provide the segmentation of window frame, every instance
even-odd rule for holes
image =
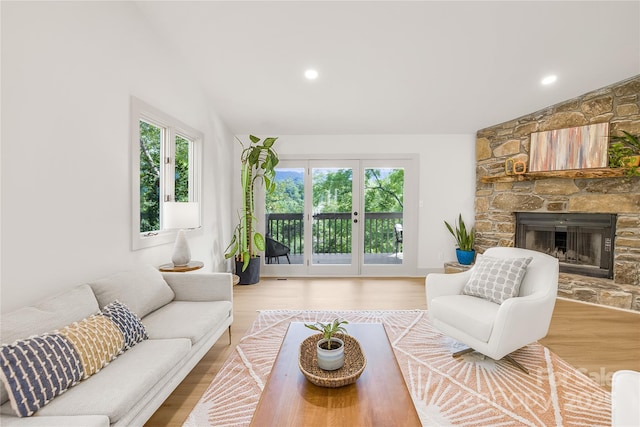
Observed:
[[[165,132],[161,157],[165,159],[169,158],[171,162],[162,161],[160,181],[160,224],[162,224],[162,210],[164,201],[173,201],[175,188],[168,192],[168,187],[173,184],[175,177],[175,155],[176,135],[191,141],[191,149],[189,155],[189,202],[200,202],[200,224],[197,230],[202,230],[202,150],[204,138],[202,133],[154,107],[137,98],[131,96],[130,119],[131,133],[130,137],[131,159],[131,175],[132,179],[131,196],[132,251],[174,242],[178,230],[166,230],[161,226],[160,230],[154,231],[140,232],[140,120],[144,121],[154,126],[164,128]],[[166,196],[170,196],[170,200],[166,200]]]

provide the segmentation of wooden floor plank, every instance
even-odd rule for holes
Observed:
[[[181,426],[228,356],[257,316],[257,310],[279,309],[326,310],[375,310],[426,309],[424,278],[305,278],[284,280],[272,279],[263,279],[258,285],[234,286],[234,322],[232,326],[232,344],[228,345],[226,334],[219,340],[145,425],[150,426]],[[640,314],[560,299],[556,303],[549,334],[540,342],[569,363],[610,390],[611,375],[617,370],[628,369],[640,371]]]

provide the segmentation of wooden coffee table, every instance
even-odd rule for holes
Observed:
[[[367,360],[366,367],[360,378],[353,384],[338,388],[325,388],[313,385],[304,376],[298,366],[299,347],[303,340],[316,332],[308,329],[300,322],[292,322],[284,339],[266,385],[262,393],[251,423],[252,426],[322,426],[333,425],[358,426],[422,426],[383,325],[379,323],[346,325],[349,334],[358,340]]]

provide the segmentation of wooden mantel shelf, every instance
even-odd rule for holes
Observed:
[[[535,172],[528,172],[524,174],[514,175],[507,175],[503,174],[499,175],[485,176],[481,177],[481,182],[484,183],[511,182],[515,182],[536,180],[554,178],[583,178],[587,179],[594,178],[600,178],[621,177],[625,175],[625,170],[622,168],[595,168],[591,169],[582,169],[555,171]]]

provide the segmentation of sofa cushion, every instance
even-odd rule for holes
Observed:
[[[174,293],[157,269],[151,266],[145,266],[135,270],[116,274],[89,284],[93,290],[100,306],[103,307],[112,302],[118,300],[123,303],[140,318],[170,302],[174,297]]]
[[[71,415],[105,415],[109,417],[111,424],[118,422],[139,400],[146,393],[160,381],[164,380],[165,376],[181,364],[188,354],[191,347],[189,340],[183,339],[173,340],[146,340],[140,343],[113,361],[106,367],[88,380],[81,382],[56,398],[38,412],[38,416]]]
[[[73,288],[65,292],[46,299],[32,306],[25,307],[3,314],[1,319],[0,332],[3,344],[9,344],[15,341],[61,328],[72,323],[83,319],[100,311],[97,300],[92,290],[88,285],[84,284]]]
[[[431,302],[430,310],[433,312],[433,316],[443,322],[468,334],[482,342],[488,342],[490,336],[493,328],[495,318],[500,306],[487,300],[471,296],[463,295],[448,295],[434,298]]]
[[[0,347],[0,376],[8,391],[12,407],[18,416],[23,417],[30,416],[81,379],[86,379],[98,372],[121,353],[147,337],[144,327],[136,316],[121,303],[116,301],[107,305],[101,313],[71,324],[55,332],[33,337]]]
[[[105,317],[107,317],[117,326],[124,336],[124,344],[123,351],[128,350],[136,344],[148,338],[148,336],[144,326],[136,315],[128,309],[128,307],[119,301],[114,301],[103,308],[102,313]]]
[[[92,290],[88,285],[84,284],[73,288],[60,294],[47,298],[31,306],[21,308],[7,313],[3,313],[0,322],[0,336],[2,344],[11,344],[17,340],[39,335],[65,326],[71,323],[87,317],[99,311],[98,303]],[[0,403],[3,404],[8,401],[8,394],[4,387],[0,387]]]
[[[68,388],[76,384],[79,379],[86,379],[100,370],[120,353],[124,345],[123,335],[115,324],[108,318],[101,315],[94,315],[67,326],[58,331],[17,341],[0,347],[0,376],[11,401],[11,406],[19,417],[30,416]]]
[[[500,304],[507,299],[519,295],[520,286],[526,272],[527,267],[533,258],[497,258],[486,256],[481,256],[476,262],[471,271],[471,275],[462,292],[464,294],[483,298],[495,303]]]
[[[233,306],[230,301],[189,302],[183,301],[174,301],[159,309],[142,319],[150,339],[188,338],[194,344],[228,317]]]

